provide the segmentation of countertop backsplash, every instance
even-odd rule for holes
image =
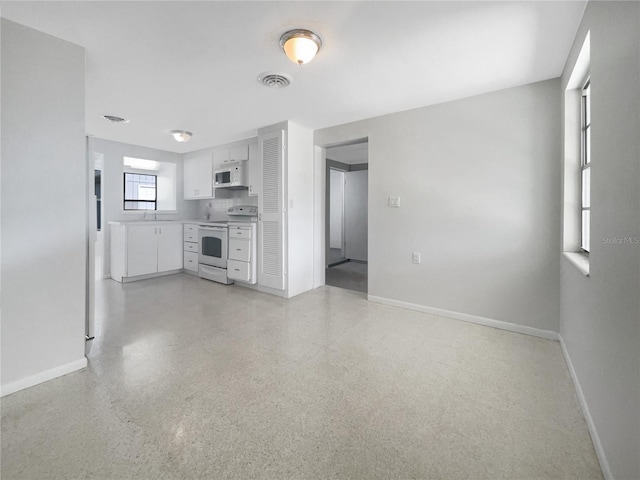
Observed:
[[[258,196],[248,196],[247,190],[228,190],[220,195],[216,198],[203,200],[199,200],[198,218],[205,220],[229,220],[227,212],[230,207],[244,205],[249,205],[258,206]],[[220,193],[219,189],[216,193]]]

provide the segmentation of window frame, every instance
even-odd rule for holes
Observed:
[[[125,171],[123,174],[123,212],[136,212],[157,211],[157,199],[158,195],[157,188],[157,175],[144,173],[130,172]],[[154,200],[132,199],[126,197],[126,191],[127,175],[142,175],[154,178],[154,194],[155,192]],[[153,203],[155,208],[151,209],[127,208],[126,206],[127,202],[134,202]]]
[[[581,107],[580,120],[581,133],[580,154],[579,184],[580,206],[579,224],[580,226],[580,251],[584,254],[588,256],[590,252],[591,226],[591,153],[590,142],[591,138],[591,106],[590,102],[591,90],[591,80],[588,74],[580,89],[580,103]],[[586,229],[588,230],[585,236],[585,227],[584,223],[585,213],[588,213],[589,220]],[[589,179],[586,184],[588,190],[585,194],[585,178]]]

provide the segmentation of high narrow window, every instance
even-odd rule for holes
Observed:
[[[157,210],[157,179],[156,175],[149,175],[124,172],[124,210]]]
[[[590,250],[590,184],[591,177],[590,173],[591,161],[590,141],[591,125],[590,98],[590,81],[588,78],[582,88],[581,101],[581,124],[582,130],[581,153],[581,247],[583,251],[588,253]]]

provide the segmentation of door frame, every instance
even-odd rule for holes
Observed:
[[[317,288],[321,286],[325,285],[325,274],[327,249],[329,244],[328,231],[326,227],[327,216],[329,210],[328,205],[329,199],[327,193],[328,186],[327,183],[327,165],[326,150],[332,147],[353,145],[363,143],[369,143],[369,136],[351,138],[339,142],[314,144],[314,247],[313,245],[314,257],[313,288]],[[370,157],[368,154],[368,161],[370,165]],[[368,196],[368,203],[370,200],[370,196]],[[372,209],[368,208],[368,212]]]

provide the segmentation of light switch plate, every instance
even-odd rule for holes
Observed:
[[[389,196],[388,199],[388,206],[398,208],[400,205],[400,197],[394,196]]]

